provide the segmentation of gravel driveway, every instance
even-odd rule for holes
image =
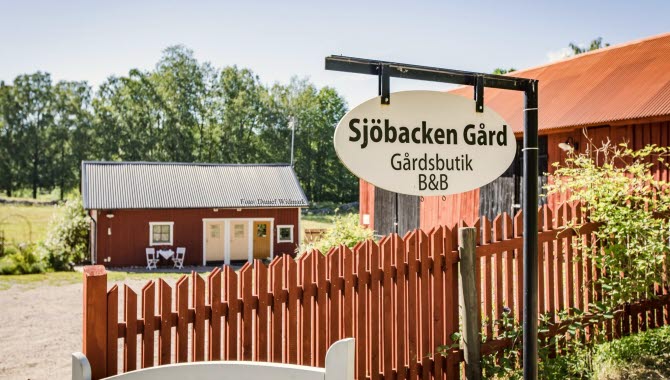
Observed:
[[[30,285],[15,285],[5,290],[0,290],[0,379],[71,379],[71,352],[82,351],[82,283],[59,285],[38,282]],[[117,284],[126,283],[138,292],[148,280],[127,279]]]

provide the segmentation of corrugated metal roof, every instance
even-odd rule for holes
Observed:
[[[134,162],[82,162],[82,194],[84,209],[155,209],[178,208],[249,208],[272,207],[308,207],[308,201],[301,188],[292,167],[285,164],[206,164],[184,163]]]
[[[625,120],[663,116],[670,116],[670,33],[668,33],[621,45],[614,46],[583,54],[554,63],[511,73],[507,76],[539,79],[539,130],[545,130],[608,123]],[[500,114],[512,127],[515,132],[523,132],[523,92],[486,88],[484,94],[485,104]],[[456,88],[450,92],[472,98],[472,86]]]

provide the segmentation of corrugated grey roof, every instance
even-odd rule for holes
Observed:
[[[211,164],[144,162],[95,162],[83,161],[82,166],[82,192],[84,209],[154,209],[177,208],[248,208],[271,207],[304,207],[309,205],[291,166],[284,164]],[[258,200],[270,202],[266,204]]]

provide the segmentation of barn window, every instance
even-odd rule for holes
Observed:
[[[293,236],[293,230],[294,226],[292,225],[281,225],[277,226],[277,241],[280,243],[287,243],[285,242],[291,243],[294,241]]]
[[[173,245],[173,232],[174,222],[150,222],[150,245]]]

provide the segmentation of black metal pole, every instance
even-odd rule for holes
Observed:
[[[325,61],[325,69],[380,76],[379,87],[380,95],[390,94],[383,89],[388,89],[388,78],[391,77],[476,86],[477,112],[483,111],[483,87],[497,88],[525,92],[524,124],[523,169],[523,248],[524,266],[523,359],[525,380],[537,380],[537,321],[538,313],[537,306],[538,284],[538,222],[537,218],[538,194],[538,81],[533,79],[504,76],[431,67],[341,56],[328,56]],[[382,104],[388,104],[390,98],[382,96]]]
[[[524,306],[523,317],[523,368],[524,380],[534,380],[538,378],[537,363],[538,284],[538,147],[538,81],[530,81],[527,86],[525,93],[523,149],[523,257],[524,298],[523,302]]]
[[[390,104],[390,72],[388,64],[380,64],[377,66],[378,74],[378,94],[381,98],[381,104]],[[398,197],[398,193],[394,193],[394,214],[393,233],[399,233],[399,224]]]

